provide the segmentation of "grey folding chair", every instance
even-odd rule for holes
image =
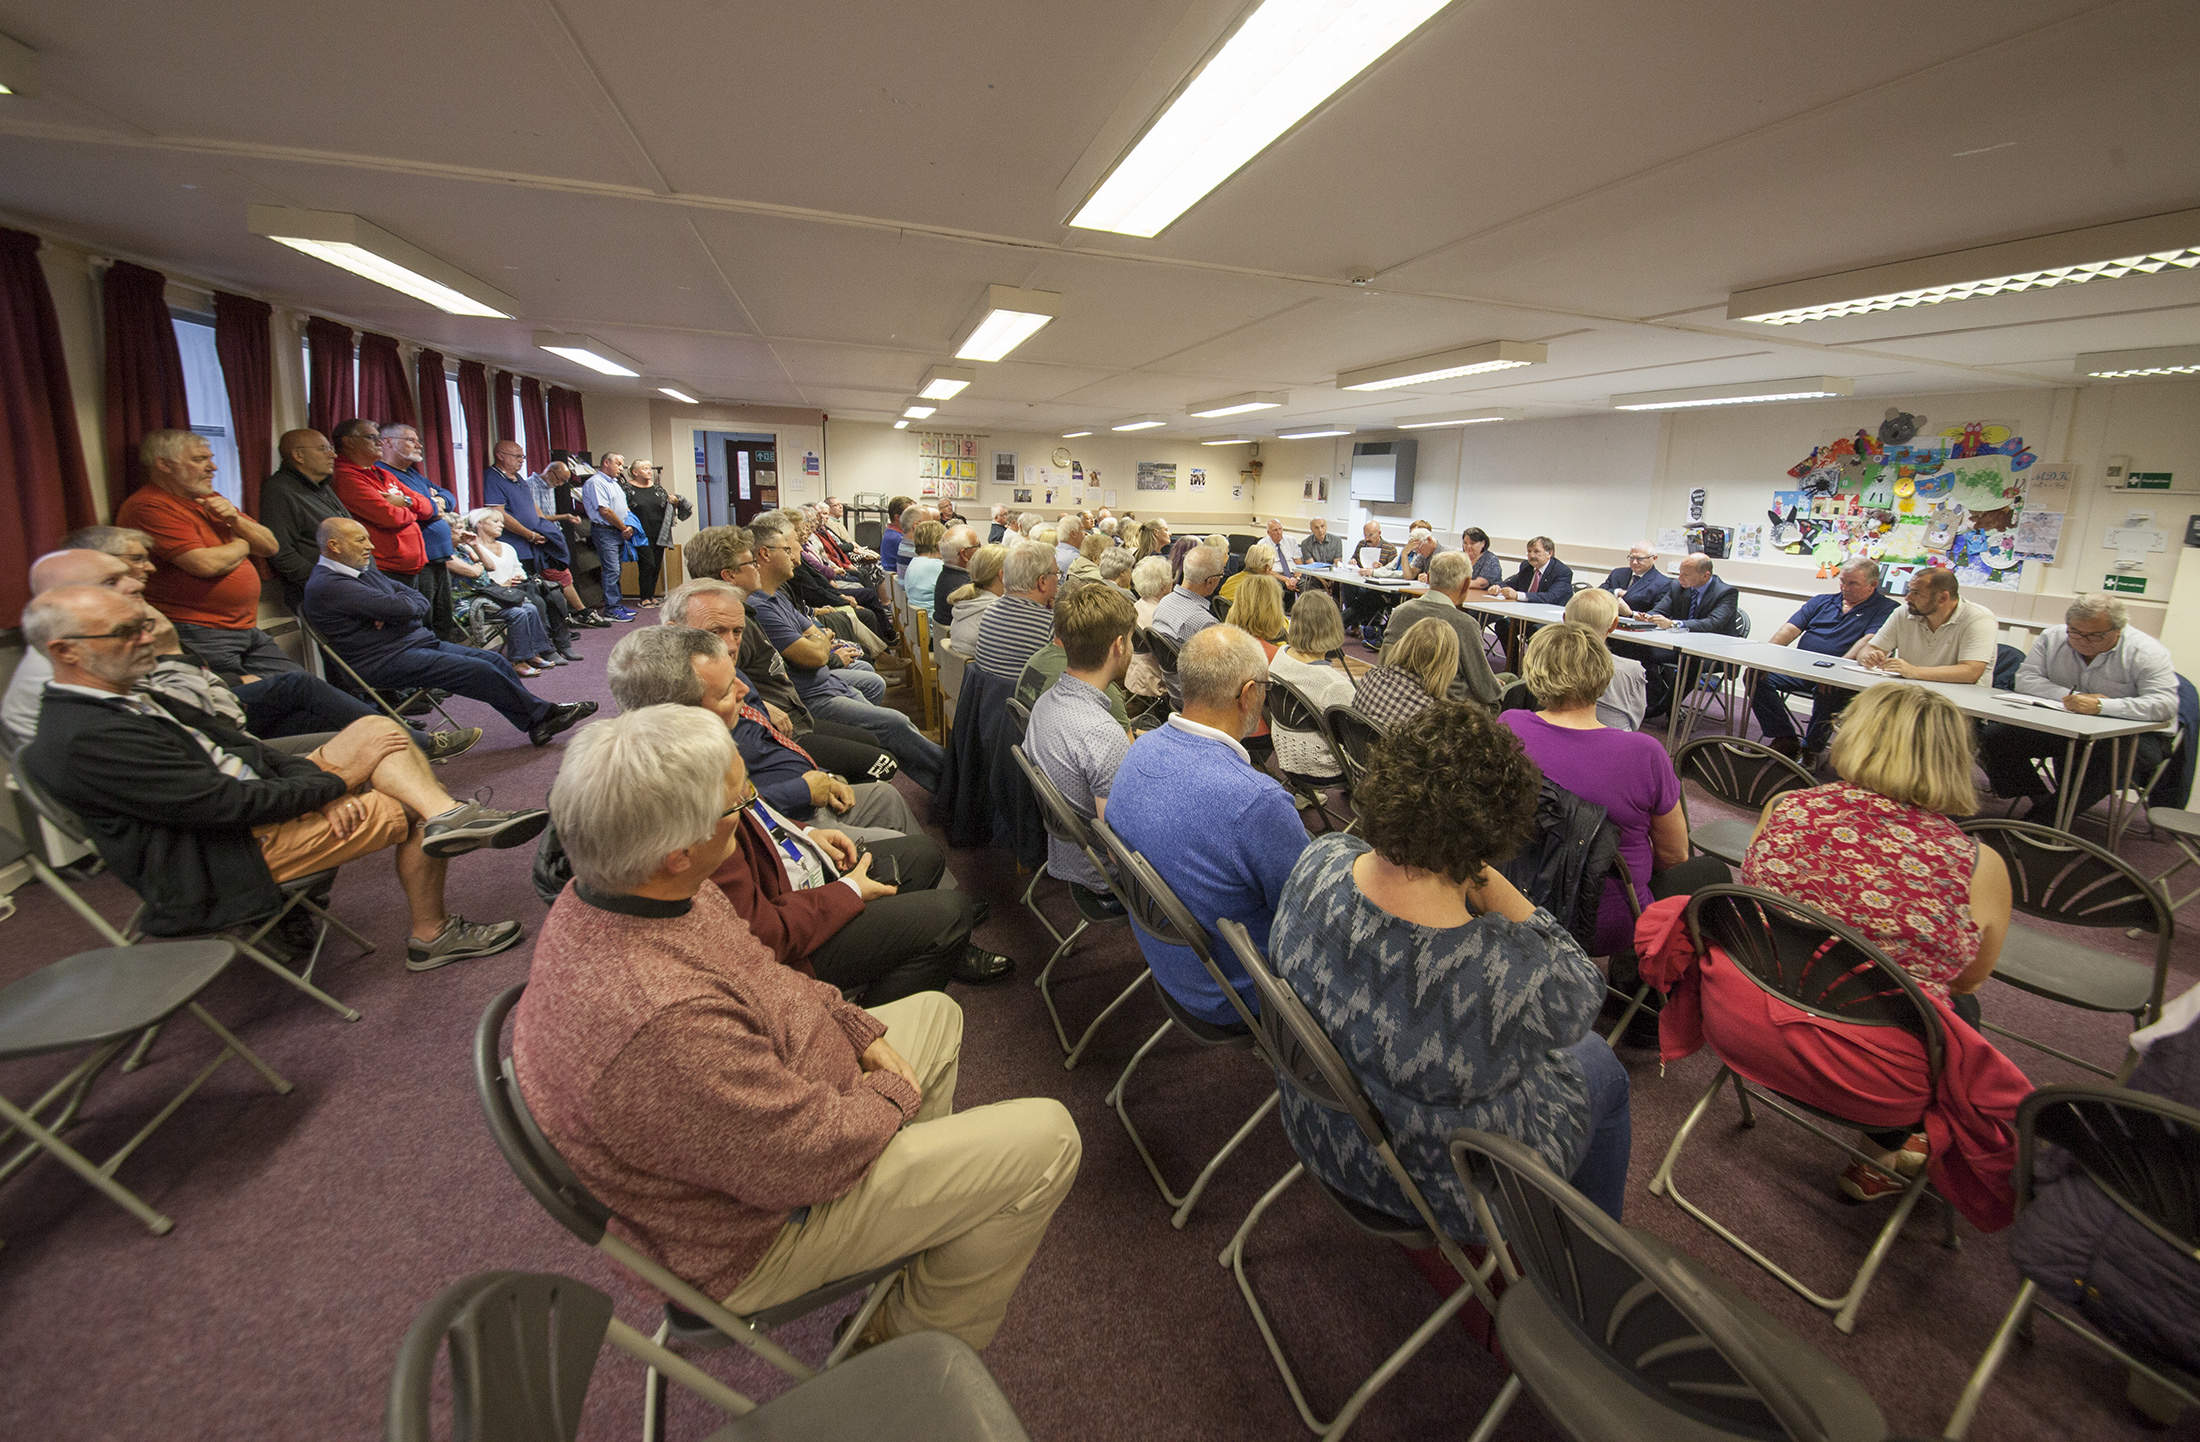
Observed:
[[[1498,1303],[1487,1284],[1502,1248],[1493,1244],[1479,1266],[1468,1258],[1460,1242],[1445,1232],[1416,1182],[1400,1162],[1382,1120],[1345,1061],[1293,990],[1276,977],[1242,925],[1225,917],[1217,928],[1254,982],[1262,1004],[1252,1023],[1262,1052],[1276,1071],[1280,1097],[1287,1090],[1297,1103],[1347,1115],[1418,1216],[1407,1220],[1373,1207],[1333,1187],[1300,1160],[1253,1207],[1217,1260],[1230,1270],[1303,1423],[1323,1439],[1340,1438],[1375,1395],[1472,1299],[1479,1299],[1494,1318]],[[1351,1225],[1365,1235],[1412,1250],[1439,1249],[1464,1284],[1439,1303],[1426,1320],[1368,1376],[1326,1422],[1317,1415],[1246,1273],[1246,1249],[1253,1231],[1270,1207],[1302,1177],[1310,1177],[1322,1197]],[[1498,1236],[1485,1214],[1479,1218],[1485,1239]]]
[[[1189,1012],[1156,978],[1153,990],[1168,1016],[1131,1058],[1104,1100],[1114,1110],[1165,1201],[1173,1208],[1171,1225],[1182,1230],[1203,1191],[1220,1168],[1279,1102],[1272,1092],[1208,1162],[1182,1194],[1173,1191],[1127,1111],[1125,1097],[1130,1080],[1143,1060],[1176,1027],[1206,1047],[1248,1050],[1257,1048],[1254,1017],[1212,956],[1204,930],[1141,854],[1131,851],[1101,818],[1090,825],[1107,849],[1118,896],[1129,912],[1134,928],[1164,945],[1182,946],[1191,951],[1215,981],[1239,1018],[1238,1024],[1215,1025]]]
[[[1097,892],[1077,882],[1065,880],[1077,917],[1076,925],[1065,935],[1036,903],[1026,903],[1058,944],[1035,981],[1065,1053],[1064,1070],[1072,1070],[1100,1026],[1133,997],[1152,976],[1144,966],[1072,1043],[1050,986],[1053,969],[1091,925],[1128,918],[1124,905],[1111,892]],[[1010,753],[1039,801],[1049,834],[1079,849],[1101,877],[1110,875],[1104,847],[1081,814],[1018,745]]]
[[[799,1381],[816,1374],[768,1336],[769,1331],[865,1289],[870,1293],[820,1367],[830,1368],[846,1357],[912,1256],[838,1280],[776,1306],[746,1315],[736,1314],[609,1230],[612,1210],[587,1189],[536,1123],[518,1086],[510,1060],[501,1056],[500,1042],[506,1020],[526,988],[521,982],[492,998],[476,1031],[473,1059],[477,1092],[493,1141],[523,1185],[550,1216],[587,1245],[595,1248],[668,1297],[665,1320],[653,1341],[661,1345],[669,1336],[700,1350],[734,1342]],[[643,1433],[650,1442],[660,1442],[664,1416],[664,1372],[653,1369],[647,1380]]]
[[[2112,852],[2088,840],[2035,823],[1976,817],[1960,821],[1961,829],[2001,855],[2009,872],[2015,911],[2070,927],[2121,929],[2156,940],[2151,964],[2135,962],[2015,922],[2011,923],[1992,979],[2083,1010],[2125,1013],[2137,1029],[2160,1018],[2175,927],[2162,889]],[[1988,1021],[1981,1027],[2092,1072],[2121,1081],[2137,1060],[2128,1050],[2122,1069],[2111,1069]]]
[[[1374,751],[1381,744],[1383,734],[1376,724],[1348,704],[1339,703],[1326,708],[1324,716],[1345,776],[1347,796],[1351,795],[1365,772]]]
[[[1272,730],[1277,727],[1298,732],[1309,732],[1321,738],[1336,761],[1337,773],[1328,777],[1294,772],[1284,767],[1278,755],[1277,768],[1286,786],[1302,799],[1321,817],[1325,831],[1341,820],[1332,813],[1328,804],[1327,790],[1344,782],[1345,764],[1326,715],[1300,689],[1287,680],[1271,677],[1266,694],[1266,714]]]
[[[21,1135],[26,1142],[0,1166],[0,1182],[10,1178],[41,1153],[51,1155],[158,1235],[169,1232],[175,1223],[114,1180],[114,1172],[232,1055],[246,1061],[278,1094],[287,1094],[293,1087],[201,1006],[196,998],[235,960],[236,947],[230,942],[210,939],[111,947],[70,955],[0,990],[0,1062],[86,1049],[90,1054],[30,1105],[22,1108],[0,1095],[0,1146]],[[221,1041],[221,1050],[131,1138],[101,1162],[93,1162],[59,1136],[78,1120],[93,1083],[133,1040],[186,1010]]]
[[[325,662],[332,661],[360,696],[403,726],[411,727],[407,713],[416,713],[424,709],[433,710],[451,730],[465,730],[434,698],[434,691],[425,687],[414,687],[394,703],[368,682],[300,612],[296,617],[297,624],[312,643]]]
[[[1694,781],[1716,800],[1748,812],[1747,818],[1724,818],[1689,827],[1688,838],[1692,848],[1741,866],[1756,825],[1756,817],[1771,800],[1790,791],[1818,786],[1818,779],[1795,762],[1759,742],[1736,736],[1710,735],[1689,741],[1674,752],[1673,765],[1682,782]]]
[[[1741,975],[1786,1004],[1850,1028],[1898,1030],[1914,1038],[1925,1053],[1927,1097],[1938,1092],[1946,1045],[1938,1011],[1907,973],[1858,932],[1786,897],[1757,888],[1721,884],[1697,892],[1684,915],[1697,949],[1716,944]],[[1722,1088],[1731,1079],[1741,1108],[1743,1126],[1754,1126],[1754,1100],[1867,1164],[1874,1159],[1821,1122],[1851,1131],[1884,1128],[1778,1092],[1748,1076],[1722,1055],[1720,1068],[1681,1125],[1649,1187],[1651,1194],[1666,1197],[1811,1303],[1833,1313],[1837,1330],[1852,1334],[1865,1295],[1912,1211],[1931,1192],[1925,1170],[1908,1180],[1847,1289],[1837,1296],[1818,1293],[1681,1193],[1676,1180],[1678,1157]],[[1947,1209],[1944,1241],[1951,1249],[1958,1244],[1953,1210]]]
[[[759,1406],[616,1318],[608,1295],[557,1274],[494,1272],[467,1277],[435,1297],[417,1317],[401,1345],[392,1376],[383,1432],[385,1442],[429,1442],[446,1435],[458,1442],[575,1442],[596,1363],[606,1342],[659,1374],[668,1375],[732,1419],[711,1434],[712,1442],[870,1442],[889,1435],[901,1442],[1028,1442],[1027,1434],[974,1351],[957,1339],[932,1331],[893,1339]],[[451,1409],[446,1427],[438,1427],[434,1402],[438,1359],[448,1351]]]
[[[2063,1185],[2080,1185],[2081,1178],[2099,1188],[2128,1220],[2162,1243],[2187,1266],[2200,1266],[2200,1111],[2150,1093],[2086,1085],[2064,1085],[2037,1089],[2020,1104],[2017,1114],[2018,1158],[2013,1180],[2019,1217],[2034,1199],[2036,1147],[2044,1139],[2068,1152],[2074,1165]],[[2035,1313],[2058,1323],[2148,1381],[2175,1404],[2200,1407],[2200,1378],[2155,1358],[2143,1360],[2043,1293],[2040,1280],[2028,1274],[1961,1396],[1943,1435],[1949,1439],[1964,1439],[1988,1386],[2018,1335],[2029,1337]],[[2049,1278],[2050,1285],[2069,1285],[2065,1278]],[[2166,1426],[2174,1416],[2156,1416]]]
[[[1452,1163],[1480,1214],[1493,1214],[1508,1244],[1507,1285],[1497,1313],[1498,1335],[1513,1374],[1470,1439],[1486,1442],[1523,1390],[1567,1437],[1583,1442],[1636,1442],[1640,1439],[1792,1439],[1796,1442],[1883,1442],[1887,1423],[1867,1391],[1808,1342],[1723,1280],[1657,1239],[1615,1222],[1552,1170],[1539,1152],[1512,1138],[1463,1128],[1451,1136]]]

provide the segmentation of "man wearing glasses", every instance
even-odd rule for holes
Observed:
[[[330,484],[337,452],[318,430],[300,429],[284,433],[277,445],[283,463],[262,484],[259,510],[261,523],[276,537],[280,549],[268,559],[282,586],[286,605],[295,614],[319,554],[317,530],[323,520],[351,515]]]
[[[1600,589],[1611,591],[1623,602],[1621,616],[1653,610],[1674,590],[1674,580],[1657,568],[1657,551],[1652,542],[1644,540],[1634,543],[1623,566],[1613,568],[1601,584]]]
[[[2015,692],[2059,703],[2073,713],[2173,723],[2178,714],[2179,688],[2171,654],[2158,640],[2128,627],[2125,604],[2105,595],[2078,596],[2066,610],[2065,624],[2045,630],[2017,674]],[[1997,797],[2033,797],[2028,816],[2039,820],[2056,816],[2058,803],[2032,763],[2036,757],[2064,757],[2066,738],[2006,723],[1988,723],[1984,728],[1979,757]],[[2112,789],[2111,747],[2099,747],[2079,784],[2075,815],[2081,815]],[[2172,736],[2168,730],[2128,738],[2139,749],[2132,774],[2142,786],[2169,752]]]

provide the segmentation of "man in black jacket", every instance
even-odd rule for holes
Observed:
[[[54,664],[36,738],[18,760],[29,776],[82,819],[103,860],[146,904],[142,924],[152,935],[189,935],[264,919],[281,905],[280,884],[392,846],[412,920],[407,966],[418,971],[507,949],[523,935],[517,921],[478,925],[445,911],[446,858],[483,847],[510,847],[533,839],[547,823],[545,811],[504,812],[449,797],[403,729],[382,716],[360,719],[302,758],[275,750],[216,716],[177,701],[132,691],[154,665],[156,616],[142,602],[101,586],[65,586],[40,594],[23,613],[24,635]]]
[[[277,538],[280,549],[268,560],[282,586],[286,604],[295,614],[301,602],[305,584],[319,557],[318,526],[330,517],[349,517],[349,512],[330,484],[337,454],[319,430],[301,429],[285,433],[277,443],[283,464],[262,483],[258,520]]]
[[[1660,628],[1734,636],[1743,635],[1738,589],[1716,577],[1711,557],[1698,552],[1689,556],[1676,569],[1674,590],[1655,608],[1640,614]],[[1674,672],[1673,653],[1661,648],[1644,648],[1640,655],[1646,667],[1647,705],[1645,725],[1666,716],[1671,703]]]
[[[1614,593],[1622,603],[1620,615],[1650,611],[1661,604],[1674,587],[1674,579],[1657,568],[1657,550],[1652,542],[1642,539],[1630,548],[1626,564],[1612,569],[1599,587]]]

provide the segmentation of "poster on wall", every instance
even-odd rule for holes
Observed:
[[[1032,490],[1024,487],[1018,487],[1012,491],[1012,503],[1022,505],[1029,505],[1032,501]]]
[[[1203,468],[1195,467],[1189,471],[1188,482],[1188,490],[1193,494],[1204,494],[1207,486],[1206,472]]]
[[[2018,515],[2015,539],[2015,550],[2021,558],[2051,563],[2056,561],[2065,513],[2055,511],[2027,510]]]
[[[1136,489],[1140,491],[1175,491],[1177,483],[1177,467],[1175,462],[1141,461],[1136,464]]]
[[[1014,484],[1017,477],[1017,452],[994,451],[992,456],[993,464],[993,479],[996,484]]]

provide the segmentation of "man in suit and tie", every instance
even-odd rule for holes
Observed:
[[[1275,551],[1274,574],[1286,592],[1284,605],[1288,608],[1298,587],[1297,563],[1293,560],[1292,549],[1285,542],[1283,525],[1279,518],[1271,518],[1265,525],[1266,538]]]
[[[1573,579],[1571,569],[1555,557],[1555,542],[1546,536],[1538,536],[1527,541],[1526,560],[1507,584],[1497,588],[1503,600],[1563,605],[1570,599],[1573,592]]]
[[[1661,628],[1734,636],[1743,635],[1738,590],[1715,576],[1712,558],[1699,552],[1685,558],[1677,568],[1674,587],[1654,609],[1633,613]],[[1648,705],[1644,725],[1664,718],[1672,700],[1674,661],[1671,651],[1644,648]]]
[[[1613,592],[1621,602],[1620,615],[1641,614],[1654,610],[1674,587],[1673,579],[1657,568],[1657,550],[1652,542],[1643,539],[1632,546],[1625,564],[1611,570],[1599,588]]]

